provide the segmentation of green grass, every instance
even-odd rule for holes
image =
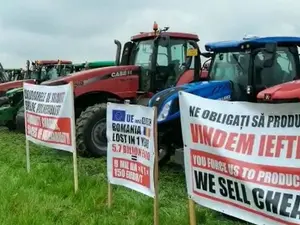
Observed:
[[[48,149],[31,144],[31,173],[26,173],[25,150],[25,140],[24,135],[9,132],[0,128],[0,225],[7,225],[74,225],[153,225],[153,199],[119,186],[113,186],[113,208],[107,209],[107,202],[106,164],[104,159],[91,159],[79,158],[78,164],[79,176],[79,192],[75,195],[73,189],[73,180],[72,157],[70,153]],[[188,218],[187,199],[185,187],[184,173],[170,167],[160,172],[160,188],[159,192],[160,204],[160,225],[189,225]],[[227,219],[222,214],[202,207],[197,207],[197,218],[198,224],[217,225],[231,225],[246,224]]]

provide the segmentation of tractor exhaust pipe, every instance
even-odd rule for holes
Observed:
[[[121,51],[122,45],[120,41],[118,40],[114,40],[114,42],[117,46],[116,57],[115,62],[116,66],[119,66],[120,65],[120,61]]]

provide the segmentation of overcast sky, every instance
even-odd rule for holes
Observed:
[[[127,40],[133,35],[141,31],[151,31],[154,19],[160,27],[170,26],[170,31],[179,31],[195,33],[200,36],[200,43],[202,47],[206,42],[242,38],[245,34],[258,35],[300,35],[300,0],[182,0],[117,0],[21,0],[1,1],[0,12],[0,61],[4,67],[24,67],[26,59],[34,60],[41,59],[66,59],[78,62],[89,60],[114,60],[116,47],[112,41],[117,38],[123,42]]]

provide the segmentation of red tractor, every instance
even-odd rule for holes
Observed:
[[[258,101],[268,103],[291,103],[300,102],[300,80],[295,80],[289,82],[277,85],[264,90],[259,93],[258,93],[257,97]]]
[[[300,68],[299,64],[295,63],[291,58],[291,54],[287,54],[287,53],[283,51],[282,52],[278,52],[274,59],[275,63],[280,64],[282,68],[281,73],[275,77],[282,80],[281,84],[276,85],[272,86],[266,86],[263,90],[258,93],[256,97],[258,102],[271,103],[293,103],[300,102],[300,79],[299,81],[300,76],[299,74]],[[297,49],[294,49],[294,52],[297,52]],[[297,47],[299,48],[299,44]],[[291,49],[290,51],[292,51],[292,47]]]
[[[28,60],[27,59],[26,66],[26,73],[23,80],[17,80],[4,83],[1,83],[0,86],[0,97],[5,95],[5,93],[9,90],[22,87],[24,82],[30,83],[34,83],[36,81],[34,80],[38,78],[38,68],[44,67],[47,68],[56,65],[60,64],[61,65],[71,65],[72,63],[72,61],[64,60],[38,60],[34,62],[32,62],[32,65],[30,65],[30,61]],[[34,68],[30,69],[31,66]]]
[[[107,148],[106,129],[106,105],[107,101],[123,103],[126,100],[130,100],[132,104],[147,104],[150,97],[155,93],[169,87],[200,80],[202,76],[206,76],[207,72],[200,73],[200,51],[197,43],[199,40],[198,35],[186,33],[168,32],[169,28],[159,29],[156,23],[154,23],[153,32],[144,32],[132,37],[130,41],[124,44],[123,52],[121,57],[121,42],[114,40],[117,46],[116,61],[116,66],[83,71],[75,73],[71,76],[61,78],[54,81],[47,81],[42,83],[42,85],[58,85],[73,82],[75,95],[75,114],[77,119],[76,124],[77,146],[78,151],[82,155],[98,157],[106,155]]]

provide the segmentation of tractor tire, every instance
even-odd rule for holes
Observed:
[[[25,114],[24,107],[21,107],[17,113],[16,118],[16,129],[18,132],[25,133]]]
[[[0,97],[0,107],[3,106],[3,105],[8,103],[9,101],[10,100],[6,97]]]
[[[107,103],[97,104],[89,107],[84,111],[80,115],[76,122],[76,134],[77,150],[80,156],[95,157],[102,157],[107,155],[107,149],[106,126],[106,109]]]
[[[10,130],[8,131],[15,131],[16,129],[16,125],[15,121],[8,121],[5,126]]]
[[[159,167],[161,167],[165,165],[170,161],[171,157],[171,148],[172,148],[166,137],[166,135],[159,133],[158,134],[158,159]]]

